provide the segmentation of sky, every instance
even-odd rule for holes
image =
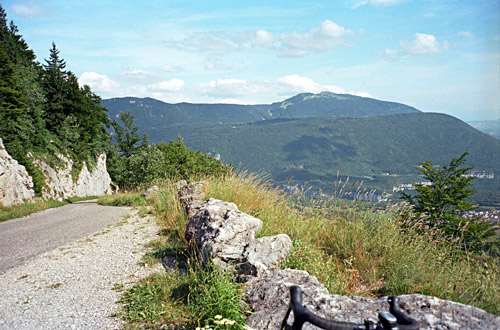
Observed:
[[[301,0],[256,0],[238,1],[150,0],[146,1],[116,0],[2,0],[8,20],[13,20],[22,35],[41,63],[49,57],[49,51],[54,41],[68,67],[79,79],[80,84],[90,85],[93,91],[104,99],[123,96],[150,97],[167,102],[265,104],[282,101],[299,93],[329,91],[403,103],[425,112],[447,113],[465,121],[499,119],[500,115],[500,0],[336,0],[315,1]]]

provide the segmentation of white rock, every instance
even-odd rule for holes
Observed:
[[[18,162],[9,155],[4,146],[1,137],[0,140],[0,205],[7,206],[24,203],[24,201],[32,201],[35,196],[32,179],[28,174],[24,166],[19,164]]]

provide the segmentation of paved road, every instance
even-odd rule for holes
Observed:
[[[96,200],[89,200],[75,203],[37,213],[30,216],[0,223],[0,272],[23,263],[27,260],[58,247],[100,231],[108,225],[115,223],[129,213],[129,209],[125,207],[114,207],[97,205]]]

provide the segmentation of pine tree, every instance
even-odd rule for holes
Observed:
[[[129,158],[138,151],[140,147],[136,145],[141,140],[138,133],[138,127],[133,124],[134,118],[129,109],[125,112],[121,111],[120,114],[120,120],[124,123],[124,128],[119,125],[115,120],[111,124],[115,131],[115,138],[117,142],[119,148],[125,158]]]
[[[65,70],[66,64],[64,60],[59,58],[59,51],[53,42],[50,52],[50,57],[43,66],[45,71],[43,77],[43,86],[45,93],[46,102],[45,113],[45,119],[47,128],[56,135],[67,115],[65,107],[67,88],[67,74]]]

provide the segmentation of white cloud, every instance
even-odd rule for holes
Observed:
[[[14,12],[14,13],[20,16],[27,17],[37,16],[43,14],[43,9],[37,6],[31,5],[19,4],[15,4],[11,6]]]
[[[269,48],[273,47],[274,43],[274,38],[273,34],[264,30],[260,30],[256,31],[253,37],[252,43],[253,45],[258,47]]]
[[[277,81],[284,84],[289,86],[300,92],[310,92],[314,93],[321,92],[321,86],[313,81],[312,79],[298,75],[297,73],[292,75],[288,75],[278,79]]]
[[[468,39],[472,39],[474,38],[474,34],[473,34],[469,31],[460,31],[456,34],[460,37]]]
[[[407,0],[370,0],[366,1],[362,1],[355,4],[353,8],[355,9],[369,4],[370,5],[377,7],[383,6],[386,7],[390,6],[397,5],[406,1]]]
[[[139,69],[130,69],[120,73],[120,77],[125,79],[132,80],[144,80],[154,78],[156,75],[152,73]]]
[[[225,64],[212,62],[213,61],[207,61],[205,64],[205,69],[210,70],[231,70],[231,67]]]
[[[180,66],[170,65],[165,65],[159,68],[161,69],[159,70],[171,73],[177,73],[185,70],[184,69],[184,68]]]
[[[343,37],[354,33],[352,30],[344,28],[329,20],[325,20],[320,26],[319,28],[315,28],[306,33],[286,33],[281,35],[280,40],[282,49],[280,54],[284,56],[305,56],[311,51],[322,51],[331,49],[338,46],[347,44]]]
[[[147,89],[156,90],[154,91],[173,92],[177,92],[183,89],[185,82],[180,79],[174,78],[167,81],[163,81],[153,84],[147,86]]]
[[[416,55],[435,54],[444,49],[448,49],[448,45],[446,41],[441,43],[437,41],[436,37],[434,35],[419,33],[415,33],[415,40],[411,41],[401,41],[400,43],[403,48],[405,52],[411,55]]]
[[[252,82],[240,79],[228,78],[230,79],[221,79],[213,80],[207,83],[202,83],[197,86],[201,91],[203,93],[207,95],[226,98],[227,99],[232,98],[236,96],[245,96],[254,95],[267,92],[266,83],[258,82]]]
[[[85,72],[80,75],[79,80],[80,85],[89,85],[94,91],[99,92],[106,93],[113,92],[120,89],[120,84],[111,80],[108,76],[99,74],[94,72]]]
[[[384,58],[389,61],[396,61],[401,55],[399,51],[387,48],[385,48],[384,51],[380,52],[378,55]]]
[[[332,85],[322,85],[317,83],[312,79],[298,75],[297,73],[292,75],[288,75],[278,79],[278,83],[285,85],[284,89],[288,90],[289,94],[299,93],[303,92],[318,93],[324,91],[328,91],[333,93],[342,94],[349,94],[364,97],[372,97],[369,93],[362,91],[348,91],[344,88]]]

